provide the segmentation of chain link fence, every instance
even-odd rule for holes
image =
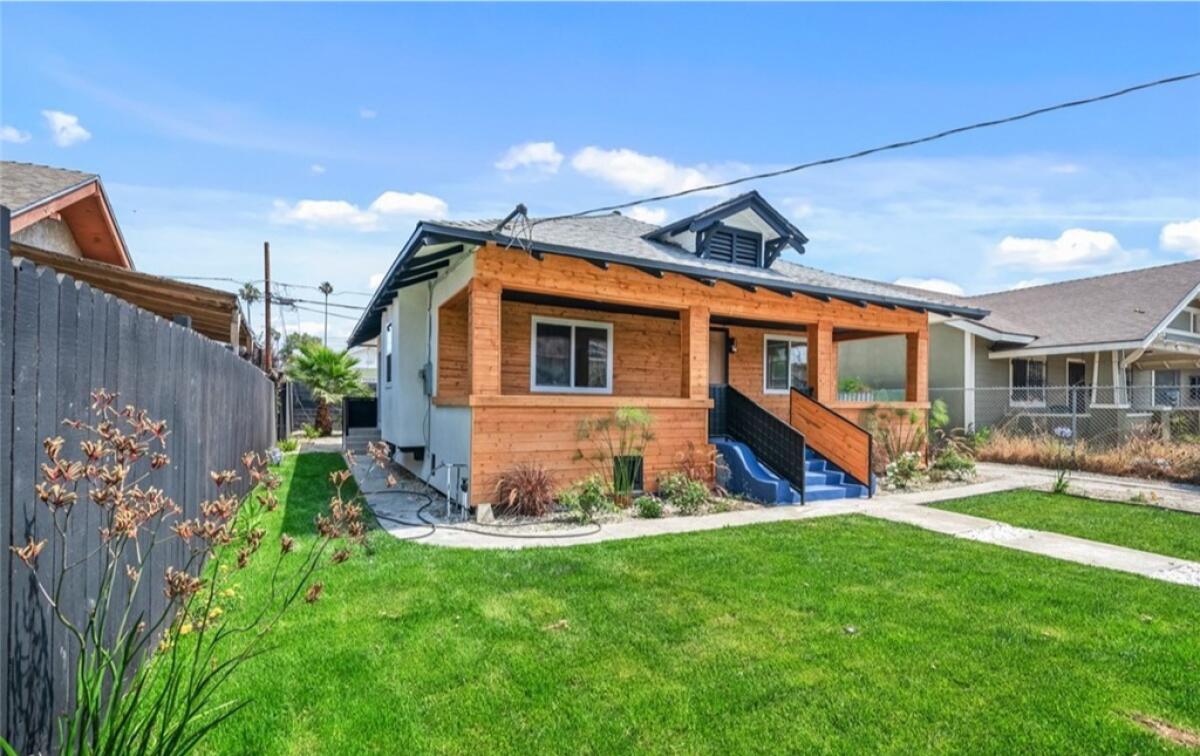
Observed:
[[[930,388],[930,401],[943,403],[948,420],[942,429],[971,439],[980,460],[1063,467],[1065,454],[1071,467],[1120,475],[1134,475],[1200,482],[1200,392],[1174,386],[1097,387],[1087,386],[1058,386],[1027,388]]]

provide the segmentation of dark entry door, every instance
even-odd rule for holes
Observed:
[[[1086,367],[1085,363],[1072,361],[1067,363],[1067,373],[1070,395],[1070,405],[1073,411],[1079,413],[1085,412],[1087,408],[1087,400]]]

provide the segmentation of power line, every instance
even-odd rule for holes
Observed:
[[[287,305],[293,302],[299,302],[308,304],[325,305],[323,301],[291,297],[287,297],[273,296],[272,299],[283,304],[282,300],[286,300]],[[337,307],[345,309],[360,310],[368,309],[362,306],[336,303],[330,302],[328,307]]]
[[[653,202],[657,202],[742,184],[747,182],[776,177],[815,167],[852,160],[887,151],[900,149],[934,141],[971,131],[1012,123],[1056,111],[1097,103],[1155,87],[1173,84],[1200,77],[1200,72],[1193,72],[1135,85],[1101,95],[1063,102],[1014,115],[953,128],[918,138],[895,142],[842,155],[813,161],[684,190],[591,209],[573,213],[530,220],[530,225],[615,211]]]

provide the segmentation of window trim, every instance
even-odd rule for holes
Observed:
[[[1179,409],[1184,406],[1184,392],[1187,387],[1185,385],[1185,375],[1183,370],[1179,368],[1153,368],[1149,370],[1151,377],[1151,401],[1150,405],[1153,409],[1162,410],[1170,410]],[[1178,390],[1179,404],[1167,404],[1159,403],[1157,376],[1157,372],[1175,372],[1179,374],[1179,383],[1166,388]]]
[[[1048,386],[1047,361],[1045,356],[1031,356],[1027,357],[1009,357],[1008,384],[1008,401],[1010,407],[1041,408],[1046,408],[1046,390]],[[1042,399],[1030,401],[1018,401],[1013,398],[1016,388],[1014,384],[1015,361],[1022,360],[1029,362],[1040,362],[1043,366],[1043,383],[1041,387]],[[1029,390],[1026,386],[1023,390]]]
[[[807,335],[800,336],[764,333],[763,338],[763,348],[761,364],[762,370],[762,387],[764,395],[789,395],[791,388],[791,366],[790,357],[793,344],[803,344],[806,348],[808,343]],[[789,357],[788,368],[788,387],[783,389],[773,388],[768,387],[768,345],[769,341],[779,341],[788,343],[788,353]]]
[[[615,358],[613,350],[613,326],[612,322],[571,319],[537,315],[533,315],[531,318],[530,341],[529,385],[531,393],[548,393],[609,395],[613,393],[613,374]],[[536,358],[537,338],[537,327],[541,323],[571,327],[570,358],[569,362],[570,368],[569,386],[542,386],[537,384]],[[577,327],[605,329],[607,336],[606,386],[601,388],[575,386],[575,343]]]
[[[1185,314],[1189,315],[1189,321],[1190,329],[1186,330],[1173,328],[1169,325],[1163,329],[1165,333],[1170,334],[1194,337],[1200,334],[1200,308],[1188,306],[1181,310],[1179,314]]]

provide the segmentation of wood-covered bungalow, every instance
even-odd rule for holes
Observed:
[[[643,460],[642,476],[647,490],[693,446],[717,443],[736,474],[784,481],[777,503],[866,494],[870,485],[871,440],[861,427],[866,404],[837,401],[838,343],[886,335],[902,335],[906,342],[904,398],[891,404],[924,413],[928,406],[928,340],[930,313],[977,319],[986,312],[886,284],[826,273],[784,258],[803,253],[807,238],[754,191],[660,228],[619,214],[528,222],[518,213],[503,221],[421,222],[393,264],[351,336],[351,346],[379,338],[379,423],[383,439],[395,446],[397,460],[425,479],[473,505],[490,502],[498,475],[518,462],[540,462],[565,485],[588,473],[587,463],[578,459],[577,427],[582,419],[607,414],[624,405],[646,408],[654,417],[654,435]]]

